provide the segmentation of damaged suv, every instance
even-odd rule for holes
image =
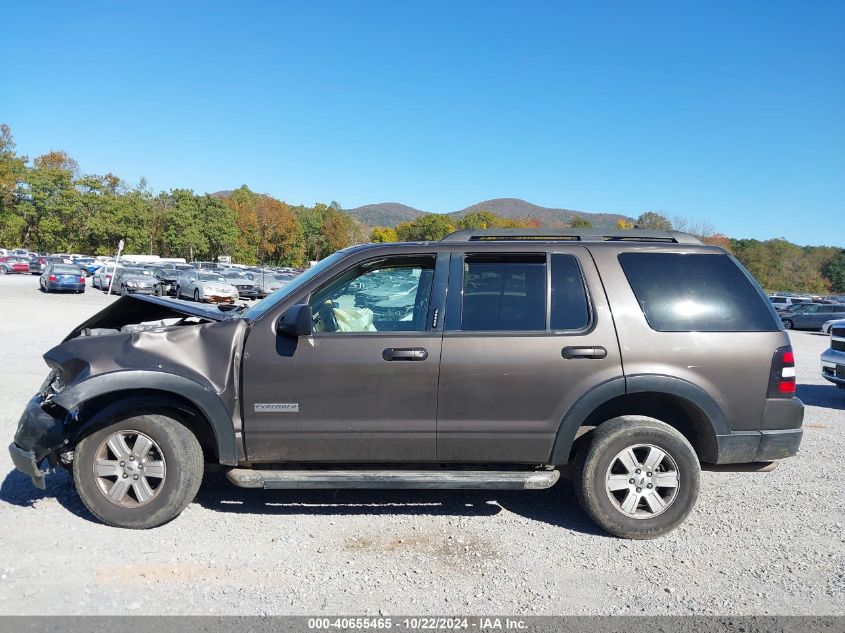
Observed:
[[[43,356],[52,371],[24,412],[10,450],[15,466],[42,488],[48,472],[61,465],[72,470],[77,491],[89,510],[108,525],[148,529],[173,519],[193,500],[207,463],[223,465],[232,484],[249,488],[458,488],[541,489],[553,486],[562,473],[571,478],[583,509],[606,531],[625,538],[654,538],[678,526],[692,510],[698,494],[700,465],[770,461],[796,454],[802,437],[803,404],[796,398],[794,360],[787,332],[759,286],[730,254],[677,231],[461,230],[439,242],[360,245],[335,253],[254,306],[209,306],[149,296],[124,296],[84,323]]]

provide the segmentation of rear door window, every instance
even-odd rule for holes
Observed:
[[[546,329],[546,255],[467,255],[464,264],[463,298],[460,330],[465,331],[540,331]]]
[[[667,332],[686,331],[722,332],[743,331],[776,331],[781,329],[764,297],[758,288],[730,257],[721,254],[639,253],[630,252],[619,254],[619,261],[650,327],[655,330]]]

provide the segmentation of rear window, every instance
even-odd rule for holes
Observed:
[[[667,332],[682,331],[727,332],[777,331],[781,326],[775,319],[769,306],[756,287],[736,264],[726,255],[712,254],[645,253],[623,253],[619,255],[620,263],[650,327],[655,330]]]

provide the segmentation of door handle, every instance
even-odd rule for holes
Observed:
[[[603,359],[607,357],[607,349],[601,346],[567,346],[562,349],[562,356],[566,359],[577,359],[581,358],[594,359]]]
[[[386,361],[424,361],[428,356],[427,350],[423,348],[388,348],[383,351],[382,357]]]

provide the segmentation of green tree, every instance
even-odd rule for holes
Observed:
[[[455,227],[448,216],[440,214],[428,214],[419,217],[413,221],[402,223],[395,228],[398,236],[401,241],[438,241],[450,233],[455,231]]]
[[[594,227],[591,222],[585,218],[578,216],[573,219],[570,224],[572,228],[582,228],[589,229]]]
[[[845,249],[840,249],[838,254],[825,265],[824,273],[829,281],[831,290],[837,293],[845,293]]]
[[[665,216],[660,213],[653,211],[649,211],[640,215],[635,224],[635,227],[639,229],[666,230],[670,230],[673,228],[670,220]]]
[[[477,229],[500,228],[502,218],[488,210],[482,210],[470,213],[462,217],[458,222],[458,228],[463,229]]]

